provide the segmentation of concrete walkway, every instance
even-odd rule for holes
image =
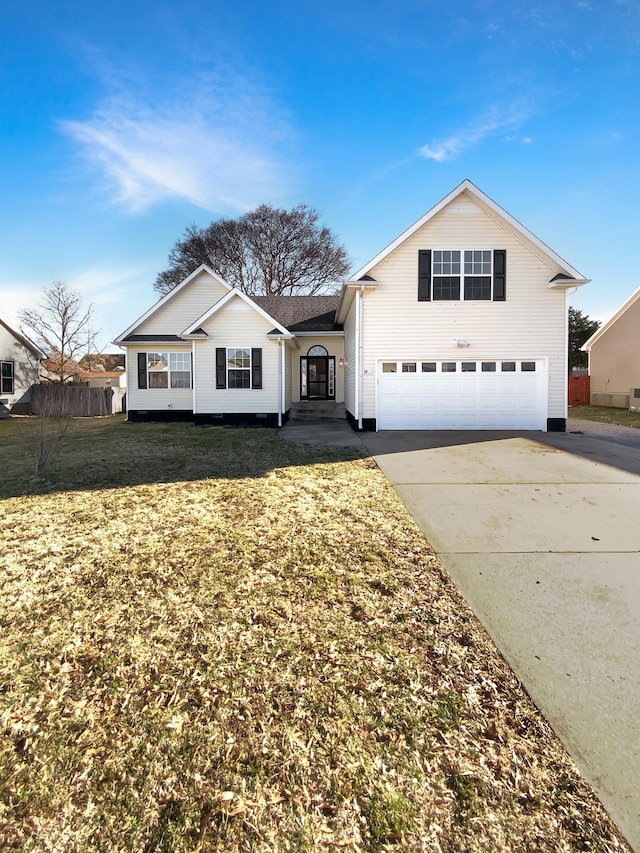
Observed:
[[[356,435],[392,483],[464,595],[629,842],[640,853],[640,449],[582,433],[576,433],[381,432]],[[327,435],[334,447],[339,435]],[[317,434],[314,443],[324,443]]]

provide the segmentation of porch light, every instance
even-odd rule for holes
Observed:
[[[340,357],[338,362],[338,366],[341,368],[342,368],[346,367],[348,362],[347,361],[345,358],[341,357]]]
[[[457,346],[461,348],[466,348],[470,346],[471,345],[470,341],[458,339],[457,342]]]

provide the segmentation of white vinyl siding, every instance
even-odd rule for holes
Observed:
[[[209,413],[277,413],[279,405],[279,346],[277,341],[266,338],[274,325],[268,322],[253,308],[239,297],[235,297],[205,323],[203,327],[208,336],[207,341],[195,341],[195,375],[194,379],[196,412],[200,414]],[[216,348],[251,348],[262,347],[262,389],[216,389]]]
[[[9,408],[16,402],[30,389],[31,385],[39,381],[39,360],[18,341],[4,325],[0,322],[0,361],[11,364],[13,380],[11,393],[7,390],[0,392],[0,398],[7,401]],[[7,381],[4,387],[8,387]]]
[[[172,354],[182,354],[190,359],[191,355],[191,344],[187,343],[181,346],[164,346],[160,349],[146,346],[128,347],[126,360],[127,372],[127,408],[133,410],[161,411],[165,410],[192,411],[193,391],[189,388],[150,388],[142,389],[138,387],[138,354],[143,353],[148,356],[150,351],[165,353],[170,358]]]
[[[549,289],[548,282],[555,272],[534,246],[504,223],[498,222],[494,213],[482,208],[481,204],[464,195],[456,199],[368,273],[378,282],[377,290],[366,292],[364,300],[363,418],[376,417],[376,359],[397,357],[399,338],[402,343],[402,354],[417,361],[427,353],[435,361],[531,359],[548,357],[548,417],[564,418],[567,410],[565,361],[566,293]],[[460,246],[479,246],[507,250],[506,301],[419,302],[417,298],[418,250]],[[467,340],[471,345],[463,350],[457,346],[457,340]]]
[[[198,277],[166,303],[160,311],[135,329],[135,334],[179,335],[198,318],[230,291],[209,275],[205,270]]]

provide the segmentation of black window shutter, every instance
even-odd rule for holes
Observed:
[[[216,389],[222,389],[226,388],[226,348],[216,348]]]
[[[138,389],[145,389],[148,387],[147,382],[147,353],[138,353],[137,357],[138,361]]]
[[[418,301],[431,301],[431,250],[419,250],[418,291]]]
[[[251,353],[252,374],[251,387],[254,389],[262,389],[262,348],[252,348]]]
[[[493,301],[506,301],[506,250],[494,250],[493,257],[494,274],[493,281]]]

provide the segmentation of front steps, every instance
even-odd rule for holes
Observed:
[[[307,423],[319,421],[346,420],[346,410],[344,404],[326,400],[312,400],[292,403],[289,412],[289,423]]]

